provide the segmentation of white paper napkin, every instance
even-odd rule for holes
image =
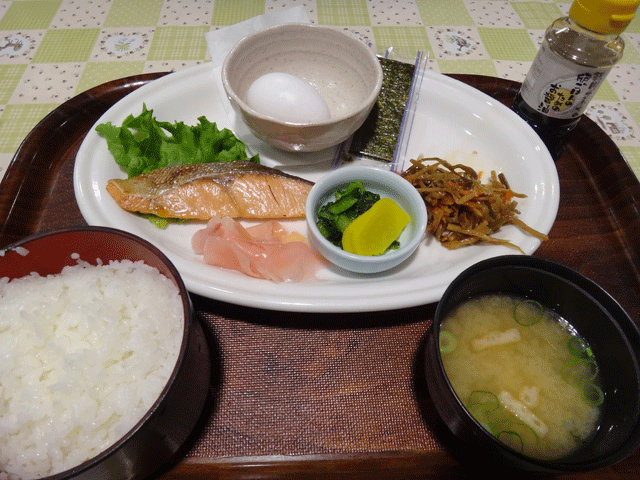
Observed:
[[[221,67],[227,55],[234,46],[241,40],[248,35],[278,25],[288,23],[311,23],[303,5],[285,10],[269,13],[254,17],[234,25],[206,33],[205,37],[214,68]]]

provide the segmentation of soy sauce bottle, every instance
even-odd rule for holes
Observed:
[[[638,7],[640,0],[574,0],[570,8],[569,16],[557,19],[546,31],[539,51],[511,107],[538,133],[556,161],[562,152],[565,138],[576,126],[597,90],[613,66],[622,58],[624,42],[620,35],[632,20]]]

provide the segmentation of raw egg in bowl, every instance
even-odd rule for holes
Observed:
[[[271,145],[286,151],[312,152],[335,146],[350,137],[364,122],[376,101],[381,89],[383,76],[380,64],[373,50],[356,37],[327,26],[294,23],[272,27],[245,37],[229,53],[222,66],[222,83],[233,108],[256,136]]]

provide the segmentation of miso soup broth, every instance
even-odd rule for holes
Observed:
[[[447,316],[441,325],[440,349],[445,371],[457,395],[469,411],[489,432],[514,449],[534,458],[551,459],[567,456],[594,432],[598,424],[600,407],[605,397],[599,387],[598,367],[591,349],[567,322],[535,301],[502,295],[491,295],[474,298],[461,305]]]

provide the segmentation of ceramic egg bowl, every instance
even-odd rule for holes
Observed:
[[[399,265],[411,256],[424,238],[428,220],[426,207],[420,194],[411,184],[399,175],[391,171],[376,167],[366,166],[347,166],[335,170],[321,178],[310,191],[306,203],[306,219],[311,242],[326,259],[345,270],[367,274],[383,272]],[[412,218],[399,237],[400,248],[375,256],[365,256],[347,252],[333,244],[322,235],[316,224],[320,208],[327,203],[335,200],[335,191],[344,190],[351,182],[362,180],[366,190],[392,199]]]
[[[531,256],[517,255],[505,255],[482,261],[466,269],[450,284],[436,308],[432,328],[428,336],[425,357],[427,387],[436,412],[453,435],[452,446],[459,446],[460,455],[477,468],[494,470],[504,468],[535,472],[556,473],[595,470],[618,462],[633,452],[640,444],[640,332],[634,321],[610,295],[594,282],[578,272],[557,262]],[[553,311],[569,323],[590,346],[598,364],[601,389],[604,395],[596,432],[582,442],[576,450],[561,458],[545,460],[531,458],[499,441],[472,416],[454,390],[446,374],[439,345],[441,325],[449,313],[468,299],[489,294],[499,294],[528,298]]]
[[[187,439],[196,425],[204,409],[210,387],[211,365],[210,350],[202,327],[194,314],[189,295],[177,270],[166,256],[150,243],[136,236],[123,231],[104,227],[73,227],[34,235],[0,250],[0,278],[12,279],[27,276],[33,271],[42,276],[60,273],[63,267],[77,264],[74,253],[83,261],[95,265],[99,260],[105,263],[121,260],[142,261],[155,268],[175,284],[182,299],[184,318],[183,336],[176,364],[166,385],[153,405],[134,427],[119,440],[94,457],[70,469],[46,478],[51,480],[90,479],[100,478],[107,480],[145,478],[168,463]]]
[[[380,64],[374,52],[358,38],[326,26],[293,23],[276,26],[247,36],[232,49],[224,61],[221,72],[224,89],[234,109],[247,125],[254,135],[275,147],[288,151],[309,152],[318,151],[338,144],[351,136],[364,122],[371,110],[380,92],[383,76]],[[313,123],[291,123],[267,116],[256,111],[247,104],[247,92],[255,80],[268,73],[279,72],[297,76],[315,87],[327,104],[331,115],[329,120]]]

